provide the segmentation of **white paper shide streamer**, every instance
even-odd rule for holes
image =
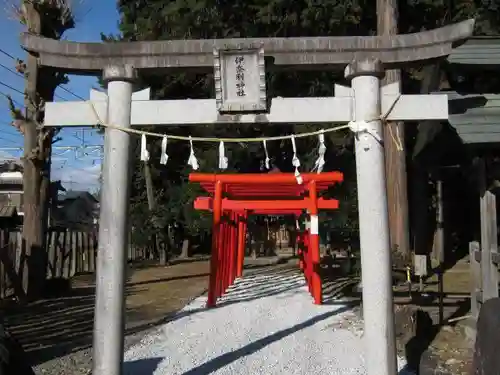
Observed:
[[[166,165],[169,157],[166,150],[167,150],[167,146],[168,138],[167,136],[164,136],[162,139],[161,145],[161,149],[160,164],[165,165]]]
[[[192,138],[193,137],[189,136],[190,148],[190,155],[187,164],[191,166],[194,170],[198,170],[199,168],[199,164],[197,159],[194,153],[193,143]]]
[[[297,156],[296,144],[294,135],[292,135],[291,138],[292,145],[293,151],[292,165],[295,167],[295,172],[294,174],[298,184],[302,184],[303,180],[298,169],[301,166],[300,161],[298,157]]]
[[[325,159],[326,147],[325,143],[324,130],[322,130],[318,135],[319,144],[318,151],[318,156],[315,162],[313,170],[317,170],[317,173],[321,173],[325,164]],[[301,163],[297,155],[296,140],[295,134],[290,136],[293,151],[292,164],[295,169],[294,175],[298,184],[303,184],[303,178],[299,170]],[[224,141],[220,140],[219,143],[219,156],[218,165],[219,169],[224,170],[228,168],[228,158],[226,155]],[[191,166],[193,170],[198,170],[200,166],[198,161],[195,155],[193,143],[193,138],[189,135],[190,152],[187,164]],[[150,160],[150,153],[147,147],[147,143],[146,134],[141,134],[141,141],[140,160],[146,162]],[[162,135],[161,147],[160,164],[165,165],[167,164],[169,157],[167,151],[168,135]],[[270,171],[271,165],[267,147],[267,139],[262,140],[265,156],[264,164],[266,169]],[[350,125],[354,127],[354,123]]]
[[[267,143],[266,140],[263,140],[263,144],[265,155],[265,167],[268,171],[270,168],[270,159],[268,153],[267,147]]]
[[[316,169],[317,173],[321,173],[323,169],[325,163],[325,159],[324,157],[326,152],[326,148],[324,134],[324,130],[321,130],[321,132],[318,136],[319,143],[318,156],[317,160],[315,162],[314,169]]]
[[[225,151],[224,142],[222,141],[220,141],[219,146],[219,169],[220,169],[224,170],[228,168],[228,159],[225,155]]]
[[[145,134],[142,134],[141,139],[141,143],[140,160],[145,162],[149,161],[150,157],[149,151],[147,149],[147,143]]]

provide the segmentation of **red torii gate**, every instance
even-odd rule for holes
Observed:
[[[307,173],[301,174],[303,182],[299,185],[293,173],[239,174],[212,174],[190,173],[189,182],[197,183],[212,196],[210,197],[198,197],[194,203],[195,209],[213,211],[212,248],[207,307],[214,307],[217,300],[237,278],[242,276],[247,225],[246,220],[249,214],[268,215],[294,215],[298,218],[305,209],[310,214],[310,235],[301,234],[297,236],[305,248],[301,265],[315,304],[322,304],[322,286],[318,268],[320,259],[318,224],[318,209],[338,209],[338,200],[318,198],[318,193],[343,180],[343,174],[339,172],[326,172],[324,173]]]

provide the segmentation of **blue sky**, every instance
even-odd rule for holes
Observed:
[[[96,148],[76,149],[77,146],[94,146],[103,144],[103,139],[89,128],[64,128],[60,134],[62,140],[55,145],[52,173],[53,179],[61,179],[66,189],[81,190],[95,190],[98,186],[98,179],[100,168],[102,152]],[[1,51],[17,58],[24,59],[26,53],[19,47],[19,34],[25,29],[15,19],[8,8],[3,14],[0,23],[0,33],[3,37],[0,43],[0,104],[0,159],[11,158],[17,158],[22,155],[23,138],[10,124],[10,115],[4,94],[11,95],[16,102],[23,103],[23,78],[12,73],[4,67],[14,69],[14,61]],[[90,0],[76,1],[76,25],[75,29],[68,31],[64,36],[66,40],[91,42],[100,41],[100,32],[107,34],[117,32],[119,16],[116,7],[116,1],[108,0]],[[98,86],[96,78],[70,76],[70,83],[64,87],[71,92],[87,100],[90,88]],[[56,101],[68,100],[75,101],[81,100],[59,87],[56,93]],[[72,150],[56,149],[65,146],[76,146]],[[12,0],[14,4],[18,0]]]

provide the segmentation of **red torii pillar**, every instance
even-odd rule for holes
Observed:
[[[310,230],[309,228],[310,236],[309,247],[312,272],[312,293],[315,304],[322,304],[322,294],[321,277],[319,273],[320,260],[319,239],[319,230],[318,207],[318,202],[316,181],[309,181],[309,195],[311,202],[309,216],[310,214]]]
[[[217,297],[219,290],[218,282],[219,278],[219,269],[218,264],[221,258],[220,250],[223,246],[220,246],[221,234],[221,221],[222,207],[221,203],[222,197],[222,182],[218,181],[215,184],[213,208],[212,241],[212,248],[210,264],[209,286],[207,302],[207,307],[215,306]]]
[[[247,224],[248,214],[246,209],[243,214],[238,214],[238,245],[237,249],[236,272],[236,277],[242,277],[243,273],[244,262],[246,242]]]

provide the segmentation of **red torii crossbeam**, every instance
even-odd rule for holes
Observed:
[[[212,174],[192,173],[189,177],[190,182],[199,183],[212,197],[198,197],[194,203],[195,209],[213,211],[212,249],[207,307],[214,307],[218,298],[223,295],[229,286],[233,284],[236,278],[242,276],[247,225],[246,221],[249,214],[268,215],[293,215],[297,217],[305,210],[310,216],[310,228],[308,237],[302,233],[298,236],[303,247],[301,265],[315,304],[322,304],[322,286],[319,271],[320,254],[319,250],[318,209],[338,209],[339,201],[332,199],[318,198],[318,193],[343,180],[343,174],[339,172],[328,172],[324,173],[301,173],[303,183],[299,185],[293,173],[246,174]]]

